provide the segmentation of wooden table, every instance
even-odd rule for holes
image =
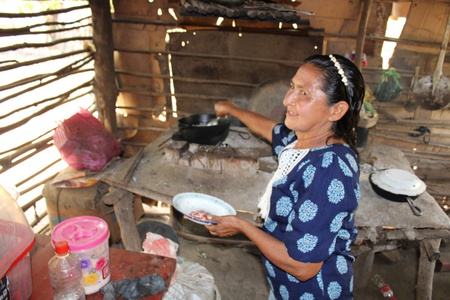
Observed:
[[[177,263],[176,259],[161,256],[144,253],[127,251],[122,249],[110,248],[110,266],[111,276],[110,281],[118,282],[126,279],[130,279],[136,277],[144,277],[152,274],[156,274],[162,277],[167,286],[169,286],[170,281],[175,270]],[[41,299],[45,300],[52,299],[53,294],[49,279],[48,266],[48,262],[54,254],[54,249],[51,244],[51,240],[50,236],[38,234],[36,237],[36,243],[34,247],[30,252],[31,256],[32,282],[33,289],[30,300],[36,300]],[[87,300],[98,300],[103,299],[103,295],[100,291],[87,296]],[[150,300],[157,300],[161,299],[165,291],[163,291],[157,294],[144,298]]]
[[[369,172],[365,172],[363,167],[361,175],[361,199],[355,215],[355,223],[359,232],[354,247],[354,253],[358,256],[355,265],[355,286],[360,287],[365,285],[370,274],[375,252],[395,249],[401,241],[417,241],[420,245],[420,254],[417,287],[417,300],[431,299],[432,286],[435,262],[439,255],[439,246],[442,238],[450,238],[450,220],[435,200],[426,192],[414,201],[422,208],[423,216],[415,216],[412,212],[407,203],[400,203],[389,201],[377,195],[372,189],[368,180]],[[198,169],[182,166],[167,162],[164,157],[164,150],[161,146],[170,136],[172,132],[165,132],[156,140],[145,148],[140,162],[135,170],[131,181],[126,183],[114,180],[115,169],[105,173],[102,180],[111,185],[145,197],[166,203],[170,205],[174,195],[184,192],[199,192],[215,196],[228,202],[242,215],[252,219],[257,203],[272,175],[271,173],[261,172],[251,176],[242,173],[236,174],[226,174],[215,171]],[[397,168],[411,170],[410,164],[401,151],[393,147],[377,145],[363,150],[370,152],[368,156],[374,169]],[[179,221],[174,223],[179,226]]]
[[[420,252],[416,289],[416,300],[432,299],[432,288],[435,264],[439,256],[439,247],[442,239],[450,239],[450,219],[430,194],[425,192],[413,201],[423,210],[423,216],[415,216],[407,203],[400,203],[387,200],[377,195],[373,190],[368,179],[370,174],[363,166],[360,180],[361,194],[361,200],[355,215],[355,221],[358,231],[357,239],[354,244],[355,254],[358,254],[355,264],[355,283],[356,287],[364,286],[368,279],[373,263],[374,253],[395,249],[404,241],[412,241],[417,242]],[[399,149],[383,145],[375,145],[363,150],[367,152],[372,166],[376,169],[397,168],[412,171],[409,162]]]

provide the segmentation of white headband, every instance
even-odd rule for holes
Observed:
[[[340,65],[340,64],[335,57],[331,54],[329,56],[330,60],[334,63],[334,65],[337,69],[339,74],[340,74],[342,78],[342,82],[343,82],[345,86],[348,86],[348,80],[344,72],[344,71]]]

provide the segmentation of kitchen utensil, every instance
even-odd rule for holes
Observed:
[[[217,223],[196,216],[197,213],[203,213],[209,215],[215,215],[219,216],[226,215],[236,215],[236,211],[231,205],[220,199],[206,194],[198,193],[192,193],[188,192],[186,193],[182,193],[175,195],[172,200],[172,204],[175,209],[186,216],[190,220],[196,223],[204,225],[208,225],[217,224]]]
[[[179,119],[178,124],[179,132],[183,139],[189,142],[210,145],[214,145],[225,140],[228,135],[230,129],[231,121],[229,118],[219,118],[214,114],[194,114],[189,116]]]
[[[398,202],[407,202],[415,215],[419,216],[423,214],[421,208],[417,206],[414,200],[422,194],[426,189],[426,184],[415,175],[405,170],[392,168],[383,170],[376,171],[370,174],[369,181],[374,191],[380,196],[388,200]]]
[[[413,91],[416,99],[421,107],[431,110],[437,110],[446,107],[450,101],[450,80],[442,75],[442,71],[450,30],[450,14],[449,14],[443,40],[441,44],[441,48],[436,67],[433,75],[426,76],[418,80],[414,85]]]

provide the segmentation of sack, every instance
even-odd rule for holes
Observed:
[[[214,278],[210,272],[204,267],[197,263],[188,260],[180,256],[177,256],[178,244],[170,239],[156,233],[151,232],[147,232],[146,237],[142,244],[143,252],[177,259],[177,265],[168,289],[164,295],[162,300],[220,300],[221,298],[220,294],[214,281]]]
[[[120,144],[110,132],[105,128],[103,124],[88,111],[82,108],[80,112],[65,120],[56,128],[53,136],[54,144],[60,153],[63,160],[71,167],[77,170],[87,170],[96,171],[100,170],[113,158],[121,154],[122,148]]]
[[[212,275],[206,268],[199,264],[188,260],[180,256],[179,256],[176,270],[170,286],[166,293],[165,293],[162,300],[220,300],[221,296],[214,281],[214,277]]]
[[[390,101],[398,97],[402,93],[402,88],[398,80],[400,78],[400,74],[396,72],[395,68],[390,68],[382,74],[380,81],[374,93],[375,96],[379,101],[384,102]]]

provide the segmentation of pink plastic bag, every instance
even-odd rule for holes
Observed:
[[[96,171],[100,170],[113,158],[121,154],[122,150],[121,145],[109,131],[105,128],[103,124],[88,111],[80,108],[80,112],[65,120],[56,128],[53,136],[54,144],[59,151],[63,160],[71,167],[77,170],[87,170]]]

